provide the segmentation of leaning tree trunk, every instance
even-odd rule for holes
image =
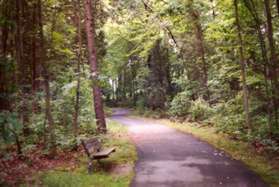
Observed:
[[[90,64],[93,82],[93,91],[94,107],[95,111],[97,128],[97,132],[102,133],[106,133],[106,123],[105,118],[102,101],[102,93],[100,88],[98,84],[98,78],[99,74],[98,69],[97,54],[96,50],[95,35],[94,18],[92,14],[92,9],[91,0],[84,0],[85,16],[85,22],[87,38],[88,54],[88,59]]]

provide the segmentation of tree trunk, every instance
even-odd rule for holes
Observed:
[[[38,100],[36,94],[39,90],[39,81],[38,79],[40,75],[39,69],[39,65],[37,59],[38,54],[37,50],[38,44],[38,18],[37,20],[38,12],[37,3],[34,3],[33,7],[32,24],[33,29],[32,36],[32,112],[34,113],[38,113],[39,111],[39,105]]]
[[[276,87],[278,86],[278,81],[277,79],[278,75],[276,74],[277,64],[277,56],[275,48],[275,43],[273,37],[273,30],[272,17],[270,7],[270,0],[264,0],[265,10],[267,21],[267,36],[269,44],[270,56],[270,63],[271,67],[270,76],[271,81],[272,99],[273,104],[274,120],[275,124],[278,124],[278,106],[276,97],[278,93],[278,91],[276,91]]]
[[[28,101],[29,91],[28,84],[29,86],[28,73],[29,75],[28,68],[28,62],[24,57],[24,41],[23,35],[24,29],[23,25],[24,13],[23,14],[24,10],[25,1],[23,0],[16,0],[16,59],[18,66],[19,74],[18,85],[20,89],[20,93],[19,96],[21,100],[20,108],[19,110],[23,127],[23,131],[25,136],[29,135],[29,130],[28,126],[29,122],[29,112]]]
[[[77,0],[77,4],[75,12],[78,14],[76,14],[77,24],[77,38],[78,42],[77,61],[77,83],[76,92],[75,105],[74,109],[75,109],[73,121],[73,128],[75,136],[77,136],[78,132],[78,122],[80,103],[80,66],[82,58],[81,59],[82,48],[82,44],[81,25],[81,13],[80,0]]]
[[[200,21],[200,17],[199,12],[196,11],[193,7],[193,0],[190,0],[189,3],[189,13],[191,17],[193,23],[194,31],[195,29],[196,45],[196,49],[200,59],[202,63],[202,84],[205,90],[204,99],[209,100],[210,100],[210,93],[208,85],[208,66],[206,61],[205,52],[204,38],[202,28]]]
[[[43,83],[45,92],[45,115],[48,122],[48,128],[47,128],[50,134],[50,148],[51,146],[50,152],[50,156],[52,156],[52,157],[56,155],[56,143],[54,131],[54,123],[51,111],[51,98],[49,82],[49,75],[46,63],[46,53],[44,43],[44,39],[42,13],[42,7],[41,0],[38,0],[38,8],[39,18],[38,23],[39,21],[40,35],[40,63],[42,67],[42,70],[44,79]]]
[[[246,80],[246,65],[244,55],[244,51],[241,25],[240,25],[238,9],[238,0],[234,0],[235,14],[237,30],[238,34],[239,46],[239,50],[241,69],[242,84],[243,94],[243,103],[245,115],[245,125],[250,129],[248,130],[252,130],[251,124],[250,124],[249,105],[249,96]]]
[[[279,13],[279,0],[276,0],[276,5],[278,15]]]
[[[84,0],[85,16],[85,24],[87,37],[88,53],[88,59],[90,64],[92,76],[93,84],[93,94],[95,113],[96,117],[97,131],[99,133],[106,133],[106,123],[105,118],[102,101],[102,93],[100,88],[98,84],[98,76],[99,78],[98,66],[96,49],[95,36],[95,28],[93,22],[94,24],[94,18],[92,14],[92,9],[91,0]]]
[[[255,4],[254,4],[253,0],[244,1],[245,5],[249,11],[253,18],[255,23],[255,27],[257,31],[258,37],[259,42],[261,51],[262,59],[264,63],[264,69],[265,85],[265,89],[267,97],[267,101],[268,103],[266,107],[268,118],[268,123],[269,127],[271,127],[272,121],[272,113],[273,103],[271,98],[269,78],[270,76],[270,63],[267,55],[267,51],[265,42],[264,35],[262,32],[261,26],[261,22],[259,18],[259,16],[256,10]]]
[[[7,74],[8,74],[3,66],[5,66],[3,62],[0,65],[0,112],[4,110],[10,110],[10,100],[8,97],[9,92],[8,89],[10,85],[8,84],[11,82],[9,82]],[[5,24],[1,27],[0,28],[0,60],[4,60],[2,61],[5,62],[7,59],[7,50],[8,44],[9,32],[7,24]],[[7,7],[3,7],[1,11],[0,16],[1,17],[7,18],[8,17],[7,12],[8,14],[8,9]]]

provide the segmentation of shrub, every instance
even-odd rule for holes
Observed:
[[[228,133],[229,134],[239,137],[245,135],[244,131],[246,130],[244,126],[244,114],[243,110],[242,97],[238,96],[228,101],[220,103],[215,106],[214,107],[215,114],[212,118],[212,120],[215,124],[219,131]]]
[[[196,100],[191,102],[190,113],[193,119],[195,120],[202,121],[207,119],[213,114],[213,110],[205,100],[201,98],[200,98]]]
[[[136,107],[139,112],[143,112],[145,110],[146,104],[145,98],[143,96],[139,96],[139,97],[136,102]]]
[[[191,103],[189,99],[189,94],[186,92],[179,92],[174,98],[170,104],[170,108],[168,113],[172,116],[174,116],[183,117],[189,114],[190,106],[191,108]]]
[[[22,130],[22,126],[18,119],[18,114],[16,113],[5,111],[1,112],[0,113],[0,132],[2,139],[5,144],[9,144],[13,142],[17,145],[17,153],[20,154],[22,153],[22,147],[20,139],[20,137]],[[1,145],[1,140],[0,143]]]

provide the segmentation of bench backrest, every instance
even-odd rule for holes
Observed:
[[[101,143],[99,139],[95,138],[92,138],[86,141],[84,140],[81,140],[82,146],[84,147],[85,151],[89,158],[93,152],[94,153],[95,153],[100,151],[101,149]]]

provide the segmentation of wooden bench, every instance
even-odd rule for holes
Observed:
[[[115,152],[115,148],[108,148],[104,149],[102,148],[100,140],[96,138],[93,138],[86,141],[85,140],[81,140],[82,145],[87,155],[89,160],[88,165],[88,170],[89,174],[93,173],[93,161],[96,160],[99,162],[100,159],[108,158],[111,153],[114,152]]]

